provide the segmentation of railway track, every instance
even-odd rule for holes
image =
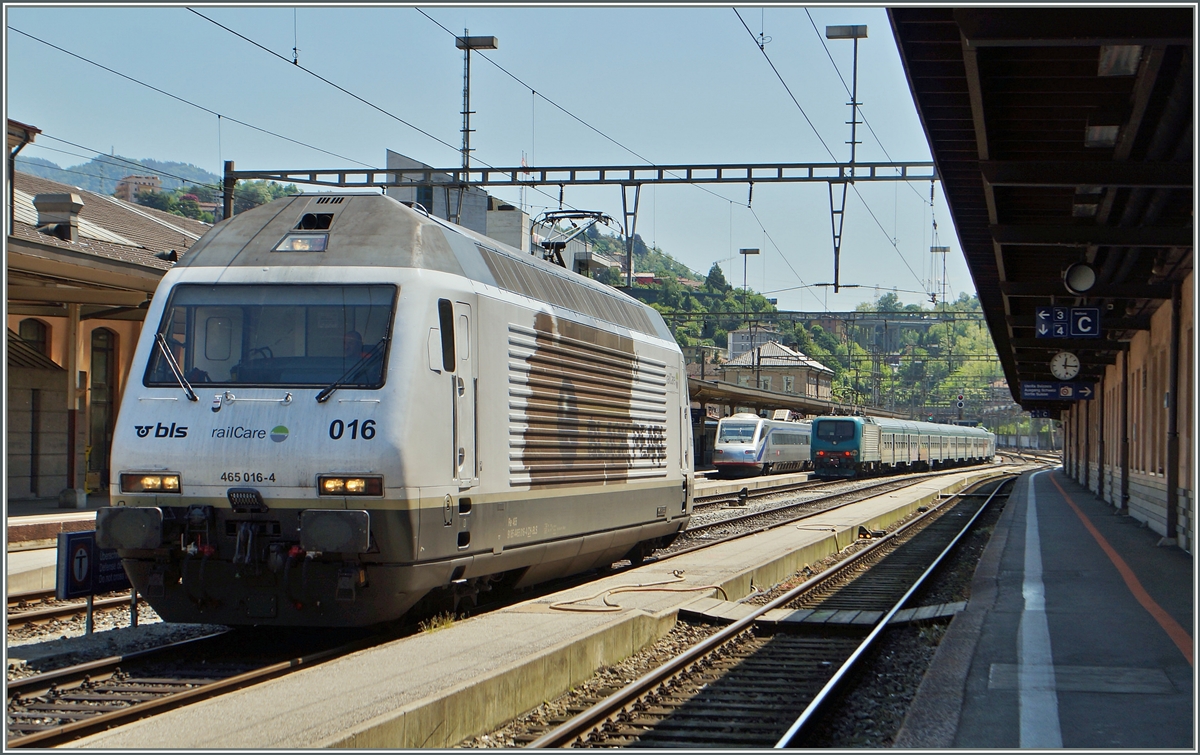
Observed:
[[[106,659],[8,683],[8,742],[12,747],[53,746],[108,728],[263,680],[364,647],[371,641],[322,648],[267,644],[249,660],[242,655],[223,661],[221,651],[201,649],[220,646],[191,640],[157,649]],[[900,487],[918,481],[912,477],[885,480],[854,491],[779,507],[740,519],[771,517],[792,521],[815,512],[810,509],[822,501],[853,495],[853,500],[823,506],[823,511],[878,494],[881,487]],[[28,617],[48,611],[83,611],[84,603],[32,610],[29,605],[53,596],[48,592],[10,596],[10,614],[15,605]],[[126,595],[104,600],[105,605],[128,607],[130,598]],[[789,517],[782,511],[808,505],[808,513]],[[717,543],[718,539],[691,545],[688,550]],[[778,521],[746,531],[757,531],[783,522]],[[242,642],[241,651],[259,641]],[[217,635],[200,639],[216,642]],[[729,527],[728,521],[712,525]],[[480,606],[484,611],[496,606]]]
[[[773,599],[681,655],[571,718],[560,726],[525,737],[532,747],[751,747],[800,746],[841,683],[914,594],[1012,476],[993,480],[991,494],[967,493],[952,497],[836,566]],[[777,607],[789,610],[773,629],[761,621]]]
[[[86,601],[57,601],[53,590],[10,594],[7,599],[7,627],[11,629],[84,615],[87,609]],[[132,597],[130,591],[114,593],[109,597],[98,597],[93,600],[93,611],[125,609],[129,611]]]
[[[13,681],[7,683],[7,747],[55,747],[108,728],[150,716],[344,655],[382,641],[382,636],[361,631],[301,633],[225,630],[214,634],[122,656],[116,656]]]

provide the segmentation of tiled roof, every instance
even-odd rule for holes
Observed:
[[[124,245],[84,238],[74,242],[65,241],[53,235],[40,233],[32,226],[18,221],[14,226],[13,239],[70,250],[99,257],[137,264],[146,267],[167,270],[171,268],[173,264],[157,257],[151,251],[141,247]]]
[[[7,331],[7,359],[9,368],[18,367],[64,371],[59,365],[30,346],[17,333],[10,328]]]
[[[756,363],[760,367],[807,367],[816,371],[832,373],[832,370],[801,352],[790,348],[772,340],[761,346],[756,357],[755,350],[751,350],[724,364],[723,367],[753,367]]]
[[[56,246],[161,268],[170,268],[170,264],[153,255],[174,250],[181,256],[211,226],[205,223],[123,201],[115,198],[17,171],[15,179],[18,199],[14,217],[17,222],[14,235],[18,238],[38,241]],[[84,206],[80,213],[80,240],[72,243],[35,231],[37,215],[32,203],[33,196],[44,193],[72,193],[80,195]],[[28,199],[27,205],[21,195]]]

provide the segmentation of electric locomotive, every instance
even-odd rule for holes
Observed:
[[[985,429],[878,417],[844,416],[822,416],[813,419],[812,452],[814,475],[820,478],[854,477],[885,472],[901,472],[924,471],[952,466],[984,462],[995,456],[995,435]]]
[[[367,625],[397,619],[424,598],[459,605],[501,581],[519,587],[629,559],[638,561],[682,532],[690,516],[693,487],[688,395],[683,355],[657,312],[620,292],[380,195],[320,194],[284,198],[233,217],[211,229],[159,283],[136,348],[112,447],[111,507],[97,513],[97,543],[117,550],[136,589],[166,621],[319,626]]]
[[[775,472],[798,471],[811,468],[810,438],[811,434],[811,423],[806,421],[780,421],[761,418],[751,413],[740,413],[719,420],[712,461],[721,476],[768,474]]]

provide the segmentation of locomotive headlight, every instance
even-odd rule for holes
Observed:
[[[381,496],[383,492],[383,484],[382,477],[351,476],[319,476],[318,481],[318,494],[329,496]]]
[[[120,474],[120,487],[122,492],[133,493],[143,492],[166,493],[177,493],[181,492],[180,474],[166,474],[152,473],[150,474]]]

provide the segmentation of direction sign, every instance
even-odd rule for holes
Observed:
[[[1035,308],[1035,337],[1040,338],[1099,338],[1101,334],[1100,325],[1100,309],[1096,307],[1060,307],[1042,306]]]
[[[1070,328],[1069,333],[1071,337],[1086,338],[1098,338],[1100,334],[1100,308],[1080,307],[1070,309]]]
[[[131,586],[116,549],[100,549],[95,546],[95,530],[90,531],[60,533],[58,537],[58,551],[56,583],[56,597],[61,600],[83,597],[94,594],[129,589]]]
[[[1090,400],[1095,394],[1094,384],[1085,382],[1039,381],[1027,381],[1021,383],[1021,400],[1045,400],[1068,401]]]

